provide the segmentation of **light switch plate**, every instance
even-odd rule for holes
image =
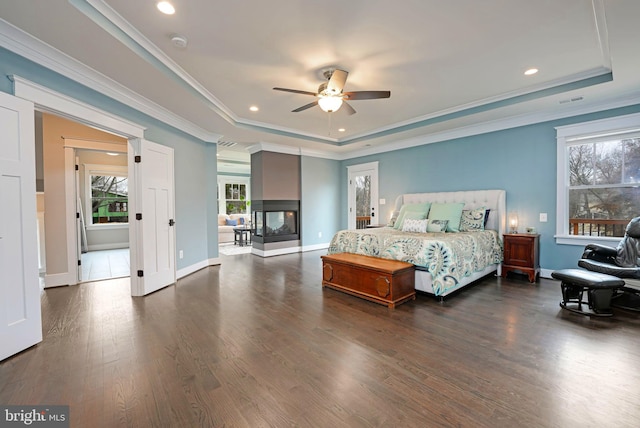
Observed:
[[[540,213],[539,217],[539,221],[542,222],[547,222],[547,213]]]

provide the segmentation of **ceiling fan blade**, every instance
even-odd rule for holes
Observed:
[[[318,101],[317,100],[313,102],[298,108],[294,110],[291,111],[293,112],[299,112],[308,109],[317,105],[318,105]]]
[[[345,110],[348,115],[352,115],[356,113],[356,111],[351,105],[344,101],[343,100],[342,109],[346,109]]]
[[[343,90],[349,72],[342,70],[335,69],[333,72],[327,84],[327,90],[337,94]]]
[[[356,91],[354,92],[348,92],[344,93],[346,99],[351,100],[349,101],[356,100],[376,99],[385,98],[390,98],[390,91]]]
[[[272,89],[275,90],[281,91],[294,93],[308,95],[317,96],[317,93],[306,91],[291,89],[275,87]]]

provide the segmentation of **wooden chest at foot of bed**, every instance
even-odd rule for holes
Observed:
[[[405,301],[415,299],[414,280],[415,282],[414,265],[405,262],[347,253],[339,253],[321,257],[323,265],[323,287],[329,287],[341,291],[375,302],[387,305],[390,309]]]

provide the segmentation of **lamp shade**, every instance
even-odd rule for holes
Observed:
[[[341,106],[343,102],[342,96],[321,96],[318,101],[318,103],[321,109],[326,112],[334,112],[338,110]]]
[[[517,212],[510,212],[508,217],[509,229],[510,233],[517,233],[518,227],[518,216]]]

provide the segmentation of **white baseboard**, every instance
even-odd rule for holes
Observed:
[[[127,249],[129,248],[129,244],[130,243],[127,242],[123,243],[101,244],[89,245],[88,247],[88,251],[99,251],[104,250],[123,249]]]
[[[296,246],[297,247],[292,247],[270,250],[265,251],[257,249],[254,246],[251,251],[251,254],[257,255],[261,257],[268,257],[281,255],[290,254],[301,252],[302,247]]]
[[[331,243],[325,243],[321,244],[317,244],[313,245],[305,246],[302,247],[302,252],[312,251],[328,249],[330,244]]]
[[[540,277],[551,279],[553,279],[551,275],[551,274],[554,270],[547,269],[541,268],[540,273]]]
[[[211,259],[205,260],[198,262],[194,264],[178,270],[176,273],[176,281],[206,267],[216,265],[222,264],[220,258],[213,258]]]
[[[44,279],[45,285],[44,283],[44,288],[56,287],[61,286],[65,286],[78,283],[73,273],[60,273],[58,274],[45,274]]]

